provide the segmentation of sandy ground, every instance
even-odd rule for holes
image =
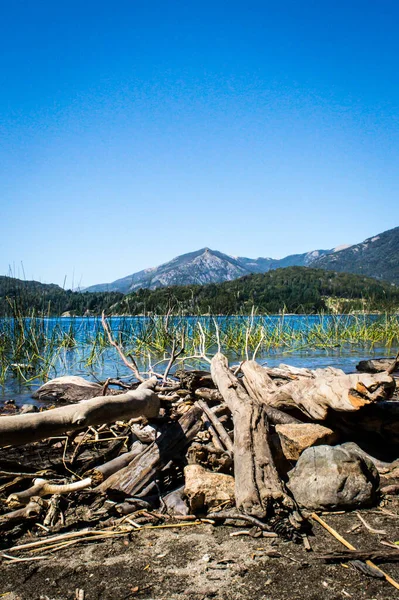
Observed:
[[[0,565],[0,598],[7,600],[71,600],[78,597],[76,590],[84,590],[83,600],[126,600],[135,598],[161,600],[255,600],[342,600],[350,598],[357,600],[391,600],[399,597],[399,592],[384,580],[371,578],[347,565],[328,565],[316,558],[318,553],[343,550],[343,546],[333,538],[318,524],[313,524],[313,533],[309,538],[313,551],[307,552],[304,547],[280,539],[241,537],[231,537],[230,533],[239,529],[225,526],[215,527],[207,524],[183,529],[144,530],[136,532],[129,538],[110,540],[64,549],[45,561]],[[379,508],[361,512],[363,516],[373,528],[386,530],[386,534],[374,534],[369,532],[354,513],[324,516],[323,518],[357,548],[363,550],[385,551],[390,549],[380,544],[381,540],[397,541],[399,537],[399,500],[390,497],[383,505],[383,510],[389,510],[394,516],[385,515]],[[390,576],[399,580],[399,563],[386,563],[380,565]],[[278,551],[279,557],[266,556],[269,550]]]

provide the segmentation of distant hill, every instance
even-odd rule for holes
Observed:
[[[181,255],[157,267],[149,268],[109,283],[90,286],[83,291],[98,292],[118,292],[126,294],[142,288],[154,289],[162,287],[188,285],[201,285],[233,280],[252,273],[265,273],[275,269],[293,266],[309,266],[330,270],[343,271],[366,275],[399,284],[399,227],[367,239],[360,244],[339,246],[329,250],[314,250],[306,253],[290,255],[282,259],[235,257],[207,248]]]
[[[294,313],[312,313],[322,311],[348,312],[352,310],[377,310],[399,308],[399,288],[394,285],[366,277],[347,273],[340,273],[305,267],[288,267],[261,274],[253,274],[231,281],[204,285],[178,286],[153,290],[141,289],[134,293],[127,295],[111,309],[112,314],[124,314],[135,315],[147,313],[164,314],[171,310],[175,313],[192,314],[249,314],[253,306],[261,313],[277,313],[283,310]]]
[[[377,279],[389,281],[399,285],[399,226],[367,239],[361,243],[353,245],[336,253],[330,253],[319,258],[314,261],[312,266],[325,269],[332,269],[336,271],[355,273],[369,276]]]
[[[178,256],[172,260],[157,267],[146,269],[108,284],[99,284],[88,287],[85,291],[96,292],[111,291],[120,292],[125,294],[143,288],[154,289],[162,287],[181,285],[201,285],[233,280],[252,273],[263,273],[273,269],[289,266],[309,266],[318,258],[332,250],[318,250],[302,254],[293,255],[277,260],[270,258],[260,258],[254,259],[242,257],[233,257],[208,248],[204,248],[197,251]]]
[[[51,284],[45,284],[35,281],[28,281],[6,276],[0,276],[0,316],[29,316],[33,314],[50,316],[61,315],[66,312],[72,315],[100,314],[103,309],[107,310],[124,296],[120,294],[106,292],[100,293],[80,293],[62,289],[59,285]]]

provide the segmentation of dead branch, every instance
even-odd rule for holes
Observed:
[[[58,435],[92,425],[114,422],[121,419],[128,419],[140,416],[151,418],[158,415],[160,403],[158,397],[151,389],[156,383],[155,377],[142,383],[137,389],[115,396],[101,396],[75,404],[62,407],[38,413],[30,413],[13,416],[0,417],[0,447],[8,445],[20,445]]]
[[[117,342],[114,340],[105,316],[105,312],[103,310],[102,315],[102,324],[105,331],[107,335],[109,343],[116,349],[121,358],[123,362],[134,374],[137,380],[141,382],[145,381],[145,380],[140,373],[137,365],[133,357],[129,355],[130,361],[128,359]]]

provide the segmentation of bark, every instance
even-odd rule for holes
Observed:
[[[194,406],[180,418],[178,422],[171,424],[159,438],[148,447],[146,451],[135,458],[124,468],[112,475],[96,488],[100,493],[109,490],[119,491],[129,496],[137,495],[156,475],[170,460],[180,456],[191,440],[196,436],[202,425],[201,417],[202,413],[200,407]]]
[[[283,504],[292,507],[293,503],[284,490],[276,469],[269,444],[269,432],[267,416],[261,405],[252,400],[238,380],[229,369],[227,360],[223,354],[219,353],[213,357],[211,364],[211,371],[213,379],[222,395],[232,414],[234,425],[234,457],[235,495],[237,508],[250,515],[261,518],[265,518],[272,507]]]
[[[151,381],[145,382],[136,389],[116,396],[102,396],[87,400],[75,405],[70,405],[39,413],[0,417],[0,447],[8,445],[20,445],[73,431],[85,427],[143,416],[150,418],[157,417],[159,410],[159,400],[157,396],[148,386],[156,384],[155,376]]]
[[[391,396],[395,388],[395,381],[388,373],[368,374],[354,374],[346,375],[336,374],[334,370],[323,370],[323,373],[317,372],[315,378],[302,377],[277,388],[270,378],[261,377],[262,385],[258,386],[253,391],[258,401],[262,401],[271,406],[282,409],[298,408],[309,417],[316,420],[323,420],[327,417],[329,410],[348,412],[356,411],[366,405],[384,400]],[[259,365],[253,361],[248,361],[241,366],[249,386],[255,379],[259,380]]]

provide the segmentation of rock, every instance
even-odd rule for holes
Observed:
[[[162,502],[166,507],[168,515],[185,515],[189,514],[189,509],[183,497],[184,491],[184,487],[182,487],[168,494],[162,498]]]
[[[195,512],[214,509],[218,508],[222,503],[225,508],[227,503],[234,504],[235,494],[235,485],[234,478],[230,475],[208,471],[199,465],[192,464],[185,467],[185,484],[184,495],[188,498],[191,512]]]
[[[386,371],[390,369],[395,361],[395,357],[390,358],[385,358],[365,360],[360,361],[356,366],[356,368],[359,372],[372,373],[376,373]],[[399,361],[396,361],[395,371],[397,371],[399,367]]]
[[[23,404],[22,406],[19,414],[23,414],[30,413],[38,412],[38,407],[32,404]]]
[[[77,402],[83,400],[90,399],[102,394],[102,386],[96,383],[88,381],[81,377],[75,376],[63,376],[52,380],[44,384],[36,391],[32,395],[33,399],[68,402]]]
[[[343,446],[331,446],[323,445],[306,449],[301,455],[295,467],[289,474],[288,486],[300,506],[315,510],[325,510],[348,509],[373,505],[377,498],[379,475],[374,465],[354,449]]]
[[[323,444],[331,445],[336,442],[336,434],[330,429],[321,425],[310,423],[288,424],[276,425],[275,429],[278,434],[283,453],[286,459],[290,460],[297,461],[304,450],[310,447]]]

